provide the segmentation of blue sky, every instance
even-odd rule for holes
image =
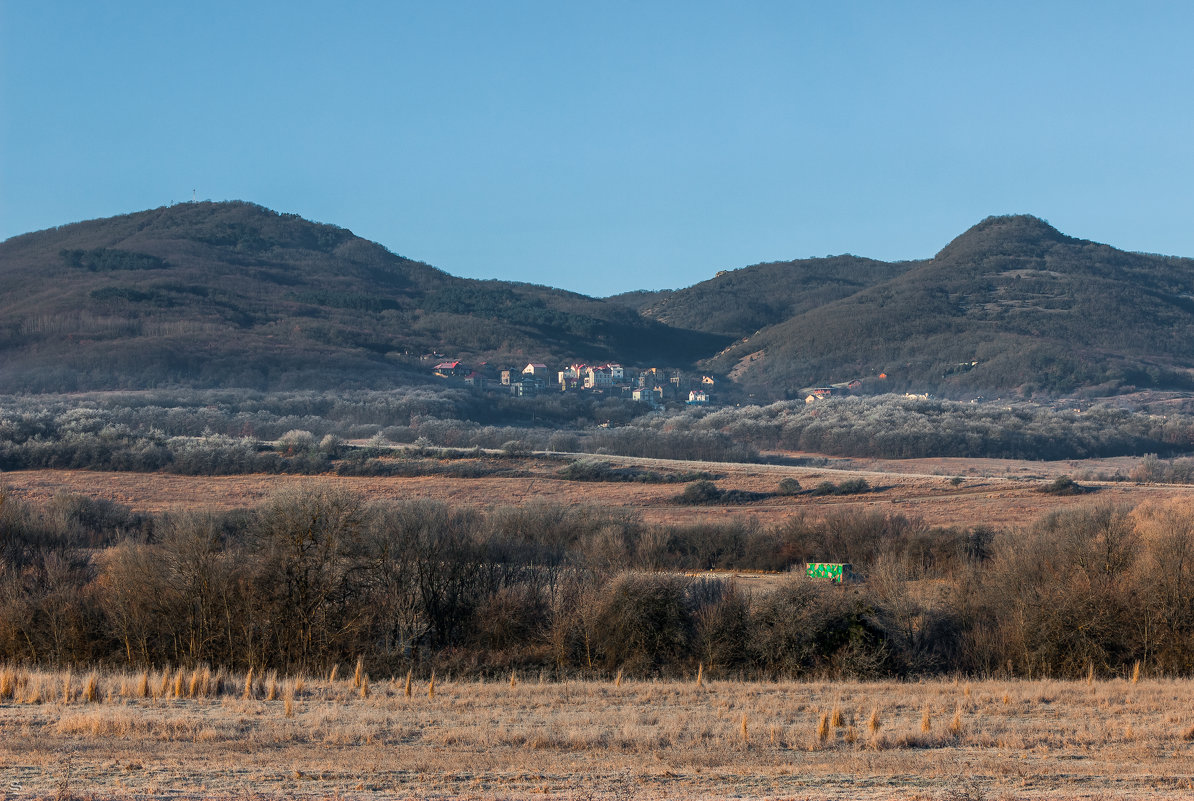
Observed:
[[[0,0],[0,240],[23,232],[191,199],[241,199],[339,226],[459,276],[533,281],[596,295],[690,285],[720,270],[758,262],[849,252],[882,259],[926,258],[987,214],[1028,212],[1044,217],[1066,233],[1136,250],[1194,256],[1194,3],[944,2],[337,2],[123,2]]]

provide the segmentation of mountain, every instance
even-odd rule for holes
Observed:
[[[459,278],[355,236],[350,231],[243,203],[188,203],[21,235],[0,244],[0,391],[48,391],[176,385],[270,388],[386,386],[426,379],[431,355],[502,364],[618,361],[629,365],[700,366],[761,397],[793,397],[806,387],[859,379],[872,391],[912,391],[942,394],[1113,394],[1136,388],[1194,389],[1194,260],[1123,251],[1064,235],[1041,219],[1025,215],[986,218],[927,260],[889,263],[849,255],[761,264],[725,272],[688,288],[596,299],[543,286]],[[724,399],[735,385],[722,381],[718,390]]]
[[[744,268],[719,272],[715,277],[684,289],[658,292],[635,292],[617,296],[609,299],[631,306],[647,317],[675,326],[740,338],[897,276],[911,268],[914,262],[890,263],[848,255],[834,257],[759,264]]]
[[[1194,378],[1194,260],[1128,252],[1064,235],[1041,219],[1024,215],[987,218],[952,241],[930,260],[913,263],[898,275],[769,326],[710,359],[707,366],[733,374],[740,383],[790,395],[804,387],[859,378],[881,388],[958,394],[968,392],[1068,393],[1078,390],[1104,395],[1136,387],[1193,388]]]
[[[274,212],[251,203],[188,203],[22,235],[0,244],[0,390],[58,391],[91,388],[130,388],[168,384],[277,388],[393,385],[426,374],[425,354],[439,353],[468,361],[623,361],[627,363],[685,365],[727,345],[728,337],[679,329],[644,317],[623,305],[537,285],[457,278],[428,265],[401,257],[344,229]]]

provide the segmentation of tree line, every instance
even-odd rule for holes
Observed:
[[[264,472],[319,473],[346,470],[356,475],[381,465],[337,464],[350,450],[333,453],[317,446],[328,438],[460,449],[546,450],[708,461],[761,461],[768,450],[802,451],[833,455],[902,458],[951,456],[1038,459],[1067,459],[1150,454],[1160,460],[1131,476],[1140,480],[1180,480],[1191,472],[1179,457],[1194,448],[1194,416],[1180,411],[1162,416],[1100,406],[1075,411],[1028,404],[968,403],[891,396],[832,398],[810,404],[792,400],[757,406],[676,409],[644,414],[640,404],[561,393],[528,400],[461,391],[417,389],[400,391],[258,393],[243,391],[180,391],[64,397],[0,396],[0,470],[58,467],[174,472],[188,474]],[[257,445],[306,432],[313,447],[283,453]]]
[[[477,676],[519,669],[554,675],[678,675],[703,667],[716,675],[759,677],[807,676],[904,677],[938,673],[1074,676],[1128,672],[1138,661],[1150,673],[1189,674],[1194,661],[1194,508],[1176,504],[1141,506],[1081,505],[1048,515],[1023,532],[932,527],[900,515],[847,511],[816,519],[797,517],[771,527],[747,521],[678,527],[646,524],[630,514],[552,505],[474,511],[432,502],[373,502],[331,486],[315,483],[274,496],[254,509],[149,515],[115,504],[67,495],[37,505],[6,493],[0,499],[0,659],[52,664],[199,665],[316,671],[361,657],[375,675],[437,670]],[[866,581],[838,586],[803,578],[805,561],[849,561]],[[708,570],[784,570],[764,589]]]

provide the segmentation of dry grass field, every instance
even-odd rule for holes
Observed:
[[[921,683],[780,683],[607,681],[541,683],[536,675],[483,682],[428,681],[376,680],[344,669],[336,679],[214,674],[205,671],[70,674],[0,667],[0,798],[175,798],[660,799],[748,798],[787,799],[1123,799],[1194,798],[1194,681],[1147,678],[1100,681],[936,681]]]
[[[0,665],[0,799],[144,798],[541,799],[919,799],[946,800],[1194,798],[1194,681],[1149,677],[1086,681],[767,682],[743,683],[719,680],[543,682],[538,675],[517,675],[498,681],[421,680],[356,676],[349,665],[337,678],[249,676],[201,671],[133,673],[54,672]],[[675,463],[608,456],[610,462],[716,473],[719,487],[770,493],[782,477],[795,476],[805,487],[862,475],[877,491],[858,496],[781,496],[739,506],[683,506],[674,502],[683,485],[564,481],[556,477],[561,461],[530,457],[518,463],[526,477],[319,478],[373,499],[430,499],[488,508],[534,501],[625,508],[650,523],[684,523],[750,517],[768,525],[793,515],[819,516],[847,507],[897,512],[937,525],[1025,527],[1047,511],[1094,499],[1132,503],[1188,496],[1194,487],[1084,482],[1099,491],[1081,499],[1043,494],[1037,490],[1050,477],[1106,470],[1110,465],[946,460],[911,462],[837,460],[820,467]],[[300,476],[197,477],[80,471],[22,471],[0,476],[11,493],[39,503],[63,492],[109,499],[140,510],[253,507],[280,490],[312,481]]]
[[[685,524],[752,517],[767,525],[795,515],[821,516],[847,507],[902,514],[936,525],[971,526],[978,522],[997,527],[1025,526],[1050,510],[1074,505],[1075,498],[1044,495],[1037,490],[1049,478],[1083,472],[1109,472],[1129,466],[1130,459],[1083,462],[1029,462],[1005,460],[832,460],[833,467],[795,467],[768,465],[685,462],[610,456],[601,458],[617,464],[636,464],[651,469],[704,470],[716,475],[719,488],[773,493],[780,479],[794,476],[806,489],[819,483],[863,476],[876,490],[862,495],[777,497],[738,506],[684,506],[674,502],[683,485],[568,481],[556,477],[561,461],[529,458],[517,462],[526,477],[319,477],[373,499],[433,499],[464,506],[488,507],[537,502],[590,505],[631,510],[646,522]],[[292,475],[210,476],[58,470],[12,471],[0,475],[0,483],[17,496],[42,502],[61,492],[104,498],[147,512],[184,508],[230,508],[255,506],[277,490],[309,483],[312,478]],[[1098,491],[1088,498],[1135,505],[1144,501],[1194,495],[1194,487],[1082,481]]]

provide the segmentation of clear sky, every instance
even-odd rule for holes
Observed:
[[[55,225],[198,199],[241,199],[339,226],[456,275],[531,281],[598,295],[690,285],[720,270],[759,262],[848,252],[884,259],[926,258],[986,215],[1024,212],[1044,217],[1066,233],[1131,249],[1194,257],[1194,2],[721,2],[518,2],[404,2],[0,0],[0,238]]]

